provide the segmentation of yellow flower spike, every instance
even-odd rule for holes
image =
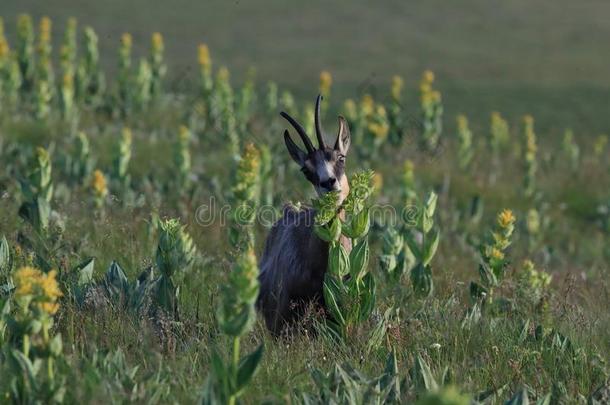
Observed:
[[[228,69],[224,66],[218,70],[217,76],[219,80],[224,82],[228,82],[230,78],[230,73]]]
[[[185,125],[181,125],[179,128],[179,139],[184,142],[188,141],[190,138],[190,130]]]
[[[10,50],[8,43],[4,37],[2,36],[0,36],[0,61],[5,58],[9,54]]]
[[[507,228],[515,223],[515,218],[511,210],[507,209],[505,209],[499,214],[498,215],[497,219],[498,225],[502,228]]]
[[[466,116],[461,114],[457,116],[457,125],[459,130],[464,130],[468,128],[468,120]]]
[[[133,136],[132,137],[132,132],[129,128],[125,127],[122,130],[122,138],[126,145],[131,145]]]
[[[526,125],[533,125],[534,121],[533,117],[532,116],[528,114],[523,117],[523,121],[525,124]]]
[[[205,44],[201,44],[198,48],[198,61],[199,65],[205,68],[207,68],[211,67],[211,60],[208,46]]]
[[[532,261],[528,259],[524,260],[522,267],[523,265],[524,270],[529,272],[533,270],[535,267]]]
[[[132,46],[132,37],[130,33],[123,33],[121,37],[121,45],[127,48],[131,48]]]
[[[367,116],[373,113],[374,107],[374,101],[371,95],[367,94],[366,94],[362,97],[361,102],[361,108],[363,115]]]
[[[93,174],[91,185],[96,195],[102,198],[108,194],[107,182],[105,177],[103,173],[98,169],[96,169]]]
[[[53,270],[48,273],[41,276],[41,283],[42,291],[45,297],[49,299],[55,300],[63,295],[56,280],[57,270]]]
[[[240,167],[244,172],[248,172],[252,173],[257,171],[260,165],[260,153],[256,147],[253,143],[248,143],[245,147],[243,157],[240,163]]]
[[[426,94],[431,92],[432,87],[431,87],[430,83],[424,82],[423,81],[420,85],[420,91],[422,94]]]
[[[152,34],[151,43],[152,41],[152,48],[157,51],[160,51],[164,49],[164,42],[162,34],[158,32],[156,32]]]
[[[67,89],[69,89],[73,88],[74,80],[73,75],[69,72],[68,72],[64,74],[62,79],[63,87]]]
[[[423,74],[422,81],[430,84],[434,82],[435,78],[435,74],[430,70],[426,70]]]
[[[319,77],[320,82],[319,89],[321,94],[323,95],[327,95],[330,93],[330,89],[332,84],[332,77],[331,73],[325,70],[320,73],[320,79]]]
[[[400,96],[403,88],[404,82],[401,76],[396,75],[392,77],[391,88],[391,92],[392,98],[396,101],[400,99]]]
[[[40,35],[40,39],[39,40],[41,44],[46,44],[50,42],[51,38],[51,30],[52,24],[50,18],[46,16],[45,16],[41,18],[39,26]]]
[[[503,260],[505,256],[503,252],[497,248],[495,247],[494,247],[490,250],[489,254],[490,258],[498,261]]]
[[[32,299],[27,301],[29,306],[32,302],[41,310],[50,315],[55,314],[59,308],[59,304],[55,301],[63,295],[56,280],[57,271],[53,270],[46,274],[35,268],[30,266],[24,266],[17,270],[14,275],[15,285],[15,298],[18,300],[29,297]]]
[[[350,120],[355,120],[357,117],[357,108],[356,104],[353,99],[347,99],[344,103],[344,111],[346,115],[346,117]]]

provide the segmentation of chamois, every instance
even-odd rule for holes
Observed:
[[[280,334],[285,327],[293,323],[303,315],[305,308],[313,303],[317,307],[324,308],[323,283],[328,261],[328,243],[317,237],[313,229],[315,212],[312,207],[299,209],[287,204],[283,209],[283,217],[274,224],[266,240],[264,250],[259,266],[260,291],[257,306],[263,315],[267,326],[274,335]],[[345,171],[345,161],[350,142],[350,130],[345,119],[339,115],[339,128],[334,147],[329,147],[325,144],[320,118],[320,102],[322,97],[318,95],[314,114],[316,135],[319,147],[315,148],[302,126],[293,118],[285,112],[279,113],[295,128],[307,150],[304,151],[295,144],[287,129],[284,133],[284,140],[290,156],[300,167],[307,180],[312,184],[319,195],[332,191],[338,192],[340,203],[346,198],[349,192],[349,186]],[[341,242],[348,252],[352,249],[349,239],[342,237]]]

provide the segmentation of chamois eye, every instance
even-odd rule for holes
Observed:
[[[345,156],[343,155],[339,155],[338,160],[339,162],[344,163],[345,161]]]

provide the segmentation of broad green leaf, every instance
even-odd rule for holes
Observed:
[[[343,227],[343,233],[350,238],[354,239],[362,237],[368,233],[370,225],[370,217],[368,208],[364,208],[364,209],[354,216],[349,223]]]
[[[387,273],[388,274],[392,274],[396,268],[397,264],[396,256],[392,255],[380,255],[379,260],[380,266],[383,272]]]
[[[264,345],[262,343],[257,349],[243,358],[240,362],[239,368],[237,374],[237,381],[236,390],[238,395],[247,385],[255,374],[262,358],[263,353],[264,349]]]
[[[342,224],[339,218],[335,217],[330,223],[329,228],[330,241],[332,242],[334,241],[338,241],[341,235],[342,228]]]
[[[438,385],[431,371],[429,366],[425,360],[418,354],[416,358],[413,373],[413,377],[416,382],[419,391],[434,391],[438,390]]]
[[[78,278],[77,285],[81,287],[89,284],[93,282],[93,275],[95,260],[95,258],[89,258],[83,262],[78,265],[75,270],[78,274]]]
[[[537,400],[536,405],[550,405],[551,403],[551,393],[548,393],[543,397]]]
[[[48,228],[50,215],[51,213],[51,208],[48,200],[40,197],[36,201],[36,205],[37,215],[39,223],[41,230]]]
[[[405,239],[409,248],[415,257],[420,261],[421,261],[422,257],[422,255],[420,247],[419,247],[414,235],[413,232],[409,232],[406,236],[406,238]]]
[[[433,236],[429,237],[427,236],[425,240],[424,252],[422,260],[424,266],[427,266],[431,261],[435,254],[438,247],[440,237],[440,233],[438,229],[434,231]]]
[[[373,311],[375,306],[376,298],[376,286],[374,277],[371,273],[367,273],[362,279],[363,285],[360,291],[360,296],[358,297],[360,302],[358,316],[358,321],[362,322],[368,319]]]
[[[323,292],[325,304],[329,310],[335,321],[341,326],[345,326],[345,318],[343,314],[339,305],[339,301],[337,295],[336,297],[338,289],[333,286],[334,281],[331,276],[326,276],[324,283]]]
[[[362,278],[366,272],[369,259],[369,251],[368,240],[369,239],[365,238],[358,243],[351,251],[349,257],[350,272],[351,276],[358,280]]]
[[[329,266],[328,270],[330,274],[338,277],[342,277],[349,273],[350,269],[350,257],[344,247],[339,243],[335,243],[330,247],[329,252]]]
[[[428,195],[426,199],[425,206],[425,210],[428,217],[431,218],[433,217],[435,211],[438,198],[438,196],[435,192],[431,191]]]
[[[104,281],[104,285],[108,292],[110,296],[114,298],[118,297],[124,299],[129,289],[129,283],[127,278],[123,270],[117,262],[113,261],[110,266],[105,276]]]
[[[419,297],[424,298],[428,297],[432,294],[433,288],[433,282],[432,277],[431,270],[429,266],[424,266],[420,263],[411,270],[411,279],[414,291]]]
[[[484,263],[480,263],[478,268],[481,279],[485,287],[490,287],[497,286],[498,282],[497,278],[492,270],[488,265]]]
[[[10,250],[8,242],[5,236],[2,236],[2,239],[0,241],[0,273],[8,274],[10,271],[11,260],[10,255]]]
[[[505,405],[529,405],[528,393],[526,388],[522,388],[511,398],[507,401],[506,400]]]

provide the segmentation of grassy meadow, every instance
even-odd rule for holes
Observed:
[[[374,6],[364,2],[192,2],[109,1],[86,4],[69,0],[50,2],[4,0],[0,10],[0,403],[399,403],[444,404],[607,403],[610,399],[610,282],[610,144],[608,56],[602,46],[610,31],[607,2],[490,2],[390,1]],[[255,311],[258,265],[270,224],[288,203],[317,206],[316,234],[330,243],[329,269],[325,283],[326,317],[312,310],[289,334],[273,337]],[[281,135],[286,128],[296,133],[278,114],[282,109],[299,119],[313,138],[316,94],[323,94],[322,114],[328,142],[335,137],[338,113],[348,119],[352,140],[345,169],[355,192],[339,207],[331,194],[319,199],[288,154]],[[338,236],[350,237],[355,247],[351,253],[340,250]]]

